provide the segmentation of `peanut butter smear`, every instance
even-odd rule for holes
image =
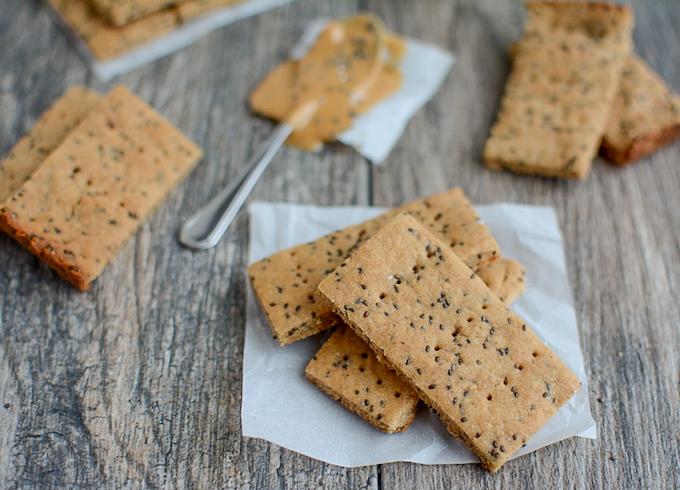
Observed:
[[[368,14],[362,14],[353,17],[328,23],[308,52],[300,59],[286,61],[271,71],[250,96],[250,108],[256,113],[272,119],[290,124],[296,129],[286,143],[308,151],[320,150],[324,142],[335,141],[338,134],[351,126],[353,118],[366,111],[398,90],[403,79],[397,64],[405,51],[404,41],[386,30],[380,20]]]

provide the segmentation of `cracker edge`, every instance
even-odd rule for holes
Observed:
[[[309,369],[312,361],[310,360],[305,368],[305,377],[320,390],[352,413],[360,417],[370,424],[374,427],[386,433],[391,434],[403,432],[410,427],[417,413],[417,404],[415,409],[411,412],[402,425],[394,429],[376,418],[371,416],[366,410],[362,410],[360,406],[351,402],[317,378],[311,373]]]
[[[600,155],[604,157],[609,162],[617,166],[625,166],[653,153],[677,139],[680,138],[680,124],[676,124],[660,131],[639,137],[633,138],[624,149],[618,149],[616,146],[609,143],[606,138],[602,139],[600,150]]]
[[[0,230],[16,240],[19,244],[54,270],[61,277],[83,292],[89,289],[91,282],[87,280],[85,276],[77,273],[71,270],[71,264],[68,264],[62,260],[55,254],[49,253],[43,246],[37,246],[35,242],[30,235],[24,232],[11,216],[11,212],[4,210],[0,210]]]
[[[543,7],[564,9],[565,8],[578,8],[596,11],[600,10],[612,12],[613,11],[626,12],[631,16],[633,12],[630,6],[618,4],[603,2],[566,1],[541,1],[533,0],[526,2],[526,9],[529,10],[536,8],[545,8]]]
[[[270,317],[269,312],[263,303],[252,284],[252,280],[249,280],[251,291],[261,312],[263,312],[267,322],[267,326],[270,330],[272,334],[272,338],[277,341],[280,347],[284,347],[291,344],[325,331],[336,327],[342,323],[341,319],[334,314],[328,315],[331,321],[327,325],[320,321],[315,322],[314,327],[296,335],[288,336],[284,339],[282,339],[278,336],[273,327],[274,323]],[[326,302],[325,298],[322,299]]]
[[[527,11],[534,9],[549,8],[553,8],[562,10],[573,8],[583,8],[594,11],[619,12],[630,16],[632,22],[633,12],[631,6],[601,2],[555,1],[529,1],[524,5]],[[532,171],[521,165],[517,166],[504,164],[500,159],[494,159],[484,156],[483,159],[486,167],[491,170],[500,172],[506,170],[520,174],[544,177],[547,178],[560,178],[584,180],[588,177],[592,165],[587,168],[582,173],[576,172],[552,172]],[[614,160],[619,165],[630,162],[646,154],[641,152],[639,157],[633,152],[629,160],[622,163],[618,161]],[[511,44],[509,51],[510,58],[514,57],[517,42]],[[649,152],[651,152],[670,141],[670,140],[664,142],[658,143],[659,146]],[[680,128],[677,128],[678,134],[670,139],[680,136]],[[620,152],[616,157],[621,157]],[[603,149],[600,148],[601,155]],[[604,137],[602,141],[604,144]]]
[[[417,410],[413,410],[413,415],[410,419],[406,421],[404,426],[394,430],[389,430],[387,425],[383,424],[364,410],[359,406],[350,402],[342,395],[330,388],[330,385],[315,377],[308,371],[314,359],[314,356],[307,364],[305,371],[305,375],[309,381],[313,383],[317,388],[342,405],[348,410],[362,418],[375,427],[387,433],[396,433],[405,431],[411,424],[415,417]],[[508,307],[520,296],[524,293],[526,285],[523,280],[520,287],[515,289],[509,297],[504,299],[500,298]],[[384,359],[376,355],[374,349],[371,349],[371,353],[376,356],[377,360],[382,364],[386,364]],[[525,270],[520,262],[505,258],[506,260],[516,262],[521,268],[523,278],[525,275]],[[323,348],[323,346],[316,352],[315,357]],[[489,265],[488,261],[480,265]],[[396,376],[403,380],[396,372]],[[503,259],[503,257],[498,257],[497,260]]]

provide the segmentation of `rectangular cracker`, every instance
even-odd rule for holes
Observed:
[[[625,165],[653,152],[680,137],[680,96],[672,92],[663,81],[643,60],[636,56],[630,56],[626,61],[622,74],[618,91],[613,103],[600,150],[601,154],[610,161],[618,165]]]
[[[75,33],[89,49],[98,60],[106,60],[117,57],[171,31],[177,27],[179,23],[177,11],[173,8],[162,10],[154,13],[121,27],[112,26],[102,19],[86,0],[47,0],[59,16]]]
[[[145,103],[122,86],[118,86],[76,127],[11,198],[0,206],[0,228],[54,269],[63,277],[81,290],[86,290],[155,208],[198,161],[202,153],[198,147]]]
[[[109,24],[116,27],[120,27],[169,7],[180,3],[187,0],[87,0],[93,9]]]
[[[417,392],[398,375],[379,362],[375,354],[365,342],[344,325],[339,327],[323,345],[306,367],[305,376],[322,391],[377,428],[388,433],[400,432],[407,429],[415,416],[419,400]],[[507,297],[504,301],[508,305],[522,292],[524,285],[524,271],[519,263],[504,258],[481,264],[482,279],[496,295]]]
[[[484,161],[488,167],[496,170],[505,169],[519,173],[556,177],[584,179],[589,172],[592,161],[597,152],[612,102],[616,93],[623,64],[631,49],[632,13],[628,7],[588,3],[569,3],[533,2],[527,5],[528,17],[524,38],[513,46],[514,61],[497,118],[484,148]]]
[[[416,414],[416,410],[419,400],[417,393],[411,387],[379,361],[370,347],[353,332],[342,324],[329,338],[306,366],[305,376],[322,391],[351,411],[357,414],[377,428],[388,433],[400,432],[408,428]]]
[[[363,242],[393,217],[402,212],[410,212],[426,226],[443,239],[471,266],[495,258],[499,255],[497,243],[485,225],[480,222],[478,216],[461,190],[455,189],[409,203],[363,223],[330,234],[311,242],[284,250],[252,264],[247,270],[256,297],[267,318],[274,336],[282,346],[305,338],[336,325],[337,318],[316,291],[317,285]]]
[[[24,183],[43,161],[63,140],[66,136],[101,100],[101,96],[95,92],[80,86],[74,86],[64,93],[40,118],[27,133],[12,149],[4,161],[0,162],[0,203],[6,200]]]
[[[471,448],[488,470],[495,471],[525,443],[579,388],[579,380],[531,330],[521,318],[511,312],[465,264],[453,251],[410,216],[400,215],[380,230],[319,285],[319,291],[332,305],[333,310],[373,349],[381,360],[415,388],[420,398],[437,412],[450,432]]]
[[[209,13],[215,10],[229,6],[232,6],[240,3],[244,0],[190,0],[177,6],[177,11],[182,22],[187,22],[201,16]]]

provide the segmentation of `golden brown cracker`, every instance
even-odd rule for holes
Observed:
[[[11,198],[0,206],[0,227],[79,289],[86,290],[155,208],[198,161],[202,153],[200,149],[160,115],[122,86],[118,86],[78,125]]]
[[[415,416],[419,399],[417,393],[390,370],[378,361],[370,347],[345,326],[341,326],[330,337],[307,365],[305,372],[306,377],[323,391],[351,411],[357,414],[382,431],[389,433],[401,432],[409,426]]]
[[[452,250],[409,215],[400,215],[375,234],[319,285],[319,290],[345,322],[368,343],[382,361],[416,389],[420,398],[436,411],[452,434],[459,438],[477,454],[485,468],[495,472],[505,462],[572,397],[580,385],[576,376],[532,331],[521,318],[514,314]]]
[[[611,162],[620,165],[627,164],[653,152],[680,137],[680,96],[670,90],[663,81],[643,60],[636,56],[630,56],[626,61],[621,77],[619,88],[610,112],[600,151]]]
[[[74,86],[62,95],[40,118],[27,133],[12,149],[4,161],[0,162],[0,204],[10,197],[30,176],[53,150],[64,140],[67,135],[101,100],[101,96],[95,92],[80,86]]]
[[[98,60],[106,60],[120,56],[127,52],[163,35],[173,30],[179,24],[177,12],[174,8],[161,10],[121,27],[116,27],[109,24],[103,19],[86,0],[48,0],[64,22],[68,25],[89,49]]]

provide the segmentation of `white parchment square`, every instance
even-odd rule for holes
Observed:
[[[402,82],[400,88],[393,94],[353,120],[352,126],[337,136],[339,141],[353,148],[374,164],[382,164],[400,138],[413,115],[432,98],[446,78],[455,61],[455,57],[452,53],[432,45],[408,38],[403,38],[406,44],[405,52],[399,63],[399,67],[402,74]],[[308,25],[302,36],[290,51],[290,58],[300,58],[314,43],[329,19],[317,19]]]
[[[449,435],[437,417],[428,408],[421,408],[412,426],[405,433],[389,435],[379,431],[329,398],[304,378],[304,367],[328,335],[321,334],[282,348],[272,337],[249,288],[243,366],[242,430],[243,436],[261,438],[325,462],[350,467],[400,461],[430,464],[470,463],[478,461],[472,453]],[[574,371],[583,383],[581,390],[539,431],[515,457],[572,436],[596,438],[596,426],[590,412],[586,378],[566,270],[561,236],[555,215],[552,208],[503,203],[475,207],[496,238],[505,256],[519,260],[526,269],[527,291],[511,306]],[[282,249],[317,238],[337,229],[364,221],[380,213],[380,208],[350,207],[319,207],[293,204],[253,203],[250,207],[250,263]]]

